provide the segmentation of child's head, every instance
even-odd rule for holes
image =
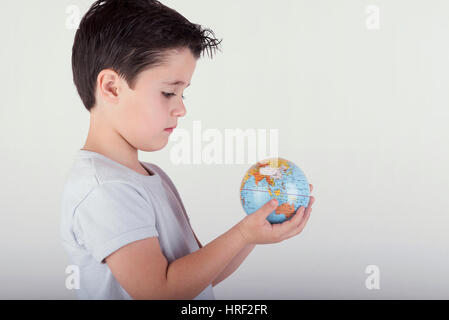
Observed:
[[[90,113],[102,122],[102,126],[109,126],[136,149],[147,151],[153,151],[162,148],[167,142],[168,132],[163,129],[177,126],[177,118],[185,114],[182,92],[189,85],[198,59],[204,51],[208,51],[211,58],[213,49],[217,49],[221,41],[216,40],[213,32],[189,21],[177,12],[155,0],[104,0],[95,2],[84,16],[76,33],[72,50],[72,66],[74,83],[85,107]]]

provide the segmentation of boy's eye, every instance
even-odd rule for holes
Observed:
[[[166,98],[170,98],[174,96],[176,96],[176,94],[174,93],[170,93],[162,92],[162,93]],[[182,96],[182,99],[185,99],[185,96]]]

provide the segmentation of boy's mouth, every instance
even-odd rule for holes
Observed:
[[[177,127],[175,126],[173,127],[172,127],[164,129],[164,131],[171,133],[174,129],[175,128]]]

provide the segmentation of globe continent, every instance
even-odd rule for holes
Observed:
[[[310,189],[308,181],[302,170],[292,162],[282,158],[270,158],[258,162],[252,166],[246,173],[242,180],[240,190],[240,197],[243,208],[248,215],[256,211],[271,199],[277,199],[278,203],[278,207],[266,218],[271,224],[281,223],[291,218],[300,206],[307,207],[309,202]]]

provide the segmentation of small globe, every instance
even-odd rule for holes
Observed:
[[[295,213],[300,206],[307,207],[309,202],[310,189],[308,181],[302,170],[292,162],[281,158],[270,158],[258,162],[250,167],[243,178],[240,189],[240,196],[242,205],[245,211],[248,215],[256,211],[264,205],[268,201],[275,198],[278,202],[278,207],[266,218],[271,224],[281,223],[290,219]]]

